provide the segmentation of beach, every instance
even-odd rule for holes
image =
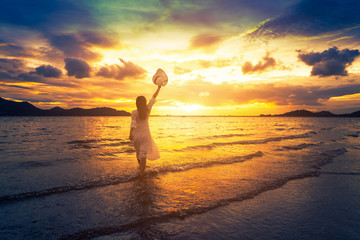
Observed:
[[[0,201],[1,216],[0,233],[4,239],[263,239],[356,239],[359,233],[359,210],[360,189],[357,183],[360,173],[359,120],[355,118],[287,118],[235,117],[151,117],[150,124],[152,135],[160,150],[161,159],[149,162],[145,177],[137,177],[138,166],[133,148],[128,140],[130,121],[129,117],[2,117],[0,133],[0,171],[1,184]]]

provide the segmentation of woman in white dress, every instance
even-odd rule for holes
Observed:
[[[136,151],[136,155],[139,165],[140,175],[143,175],[146,167],[146,159],[153,160],[157,159],[160,157],[158,148],[151,135],[148,121],[152,107],[159,92],[162,85],[160,85],[147,105],[145,96],[137,96],[136,102],[137,110],[132,111],[131,116],[131,125],[129,139],[131,140]]]

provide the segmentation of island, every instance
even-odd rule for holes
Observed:
[[[0,116],[130,116],[132,115],[128,112],[121,110],[120,111],[112,108],[104,107],[100,107],[88,109],[79,108],[65,109],[59,107],[55,107],[51,109],[47,110],[41,109],[36,107],[28,102],[17,102],[4,99],[0,97]]]
[[[288,113],[274,115],[268,114],[261,114],[260,117],[360,117],[360,111],[352,112],[354,113],[340,114],[335,114],[328,111],[314,112],[313,112],[306,110],[294,110],[296,111],[286,112]]]

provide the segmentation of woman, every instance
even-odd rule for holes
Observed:
[[[130,134],[129,138],[132,142],[136,152],[137,159],[139,164],[140,175],[143,175],[146,167],[146,159],[153,160],[157,159],[160,157],[158,148],[151,135],[148,121],[152,107],[159,92],[162,85],[160,85],[147,105],[145,96],[137,96],[136,102],[137,110],[132,111],[131,116],[131,123]]]

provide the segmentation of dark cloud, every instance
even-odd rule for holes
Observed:
[[[120,58],[120,62],[121,60],[122,66],[117,64],[107,65],[103,67],[101,67],[96,76],[100,76],[108,78],[112,78],[120,80],[122,80],[126,78],[134,78],[141,77],[145,72],[146,74],[146,70],[135,64],[129,61],[127,62],[124,60]]]
[[[24,69],[25,67],[23,61],[16,59],[12,59],[0,58],[0,71],[2,72],[6,72],[10,74],[16,73]]]
[[[352,50],[346,49],[340,50],[336,46],[322,52],[314,52],[306,53],[308,52],[299,51],[298,58],[306,64],[313,67],[310,75],[317,76],[315,75],[322,77],[336,75],[347,76],[348,74],[346,68],[352,64],[352,63],[360,54],[359,50]]]
[[[9,74],[5,72],[0,72],[0,79],[2,82],[13,83],[23,82],[36,83],[42,83],[48,85],[64,87],[76,87],[77,85],[73,83],[69,82],[58,81],[58,80],[55,81],[35,74],[23,72],[18,74]],[[15,84],[11,86],[15,87]],[[19,86],[17,87],[21,88],[23,87]]]
[[[21,82],[32,82],[41,83],[49,85],[65,87],[74,87],[78,86],[75,83],[67,81],[67,82],[56,80],[49,79],[48,77],[53,76],[57,76],[59,69],[48,65],[48,66],[43,65],[36,69],[36,71],[29,72],[30,69],[24,64],[24,62],[18,59],[8,59],[0,58],[0,80],[4,82],[12,83]]]
[[[360,2],[357,0],[345,0],[339,1],[331,0],[327,1],[321,0],[302,0],[286,10],[278,17],[264,23],[256,30],[248,36],[255,37],[263,36],[272,37],[282,37],[288,35],[315,36],[320,34],[342,30],[347,30],[353,27],[358,27],[360,23]]]
[[[213,46],[221,42],[223,38],[223,37],[219,35],[209,34],[199,34],[192,38],[191,41],[190,48],[195,48],[193,49],[200,48],[204,48]]]
[[[94,46],[105,47],[105,48],[115,46],[116,42],[107,37],[104,36],[97,32],[91,31],[80,31],[82,32],[67,34],[57,35],[53,35],[49,36],[49,40],[51,45],[56,48],[62,51],[65,57],[71,57],[80,58],[88,60],[101,60],[102,56],[103,55],[88,49]]]
[[[77,78],[83,78],[90,77],[91,68],[88,63],[80,59],[72,58],[66,58],[64,59],[65,63],[65,68],[67,71],[67,75],[70,76],[74,76]]]
[[[261,72],[266,70],[267,69],[276,65],[276,61],[274,58],[270,57],[270,55],[268,52],[264,58],[263,56],[263,61],[259,61],[256,65],[254,65],[250,62],[249,61],[245,62],[243,66],[242,67],[242,71],[245,75],[246,74],[257,72]]]
[[[83,42],[87,43],[94,46],[109,47],[111,47],[116,45],[116,41],[113,40],[107,37],[106,37],[98,32],[90,31],[82,31],[78,33]]]
[[[31,72],[46,77],[59,78],[62,74],[61,70],[50,65],[43,65],[36,68],[34,69],[37,71],[33,72]]]
[[[12,77],[9,73],[5,72],[0,72],[0,80],[6,80],[13,79],[13,75]]]
[[[57,78],[55,81],[47,78],[29,73],[20,73],[14,80],[13,78],[13,83],[14,81],[16,82],[20,81],[25,82],[30,82],[41,83],[54,86],[67,87],[77,87],[77,85],[70,82],[59,81]]]
[[[19,74],[17,78],[16,79],[16,80],[20,80],[24,82],[36,82],[40,83],[44,82],[44,78],[40,76],[34,75],[30,73],[23,73]]]
[[[9,57],[30,57],[34,55],[30,51],[19,45],[14,44],[5,42],[5,41],[0,40],[0,54],[2,54]]]
[[[94,52],[88,49],[88,47],[91,47],[89,43],[79,38],[77,35],[73,34],[63,34],[65,35],[60,35],[52,36],[50,39],[50,44],[54,47],[62,51],[63,52],[65,57],[72,57],[81,58],[89,60],[101,60],[102,57],[101,54]]]
[[[18,75],[25,72],[26,71],[26,67],[22,61],[18,59],[12,59],[0,58],[0,80],[7,82],[11,82],[16,81]]]
[[[34,88],[28,87],[15,85],[5,84],[0,84],[0,86],[8,88],[24,89],[28,90],[32,90]]]

